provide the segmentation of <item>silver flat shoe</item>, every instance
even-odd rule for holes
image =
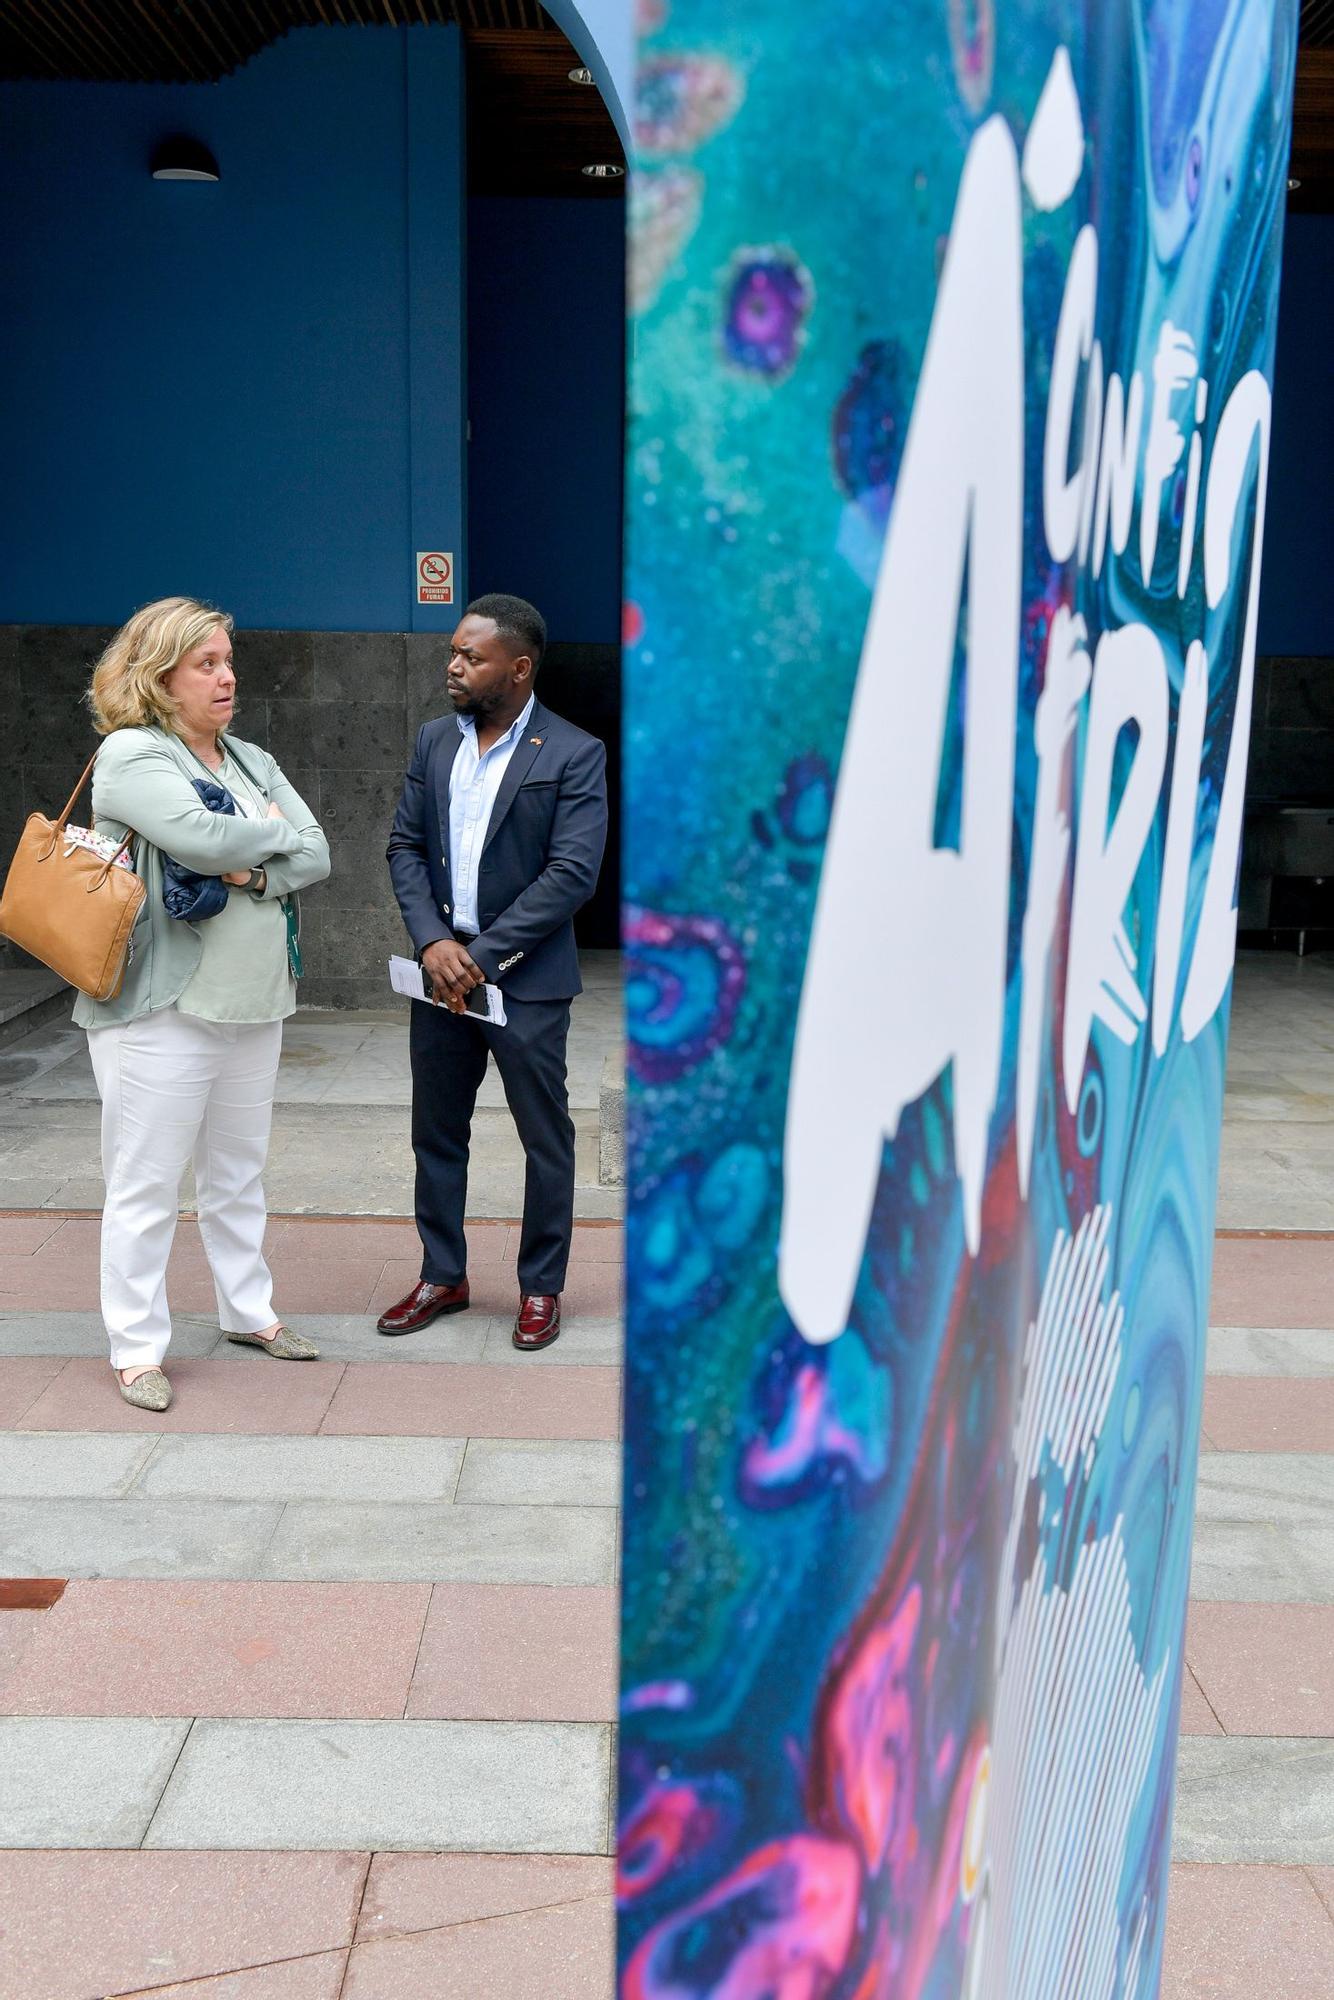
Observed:
[[[171,1386],[161,1368],[152,1368],[127,1385],[117,1372],[116,1380],[122,1398],[133,1407],[155,1413],[162,1413],[169,1409],[173,1400]]]
[[[257,1333],[231,1332],[226,1339],[235,1344],[248,1345],[261,1349],[276,1358],[298,1361],[319,1359],[319,1350],[314,1343],[281,1325],[273,1338],[265,1338]]]

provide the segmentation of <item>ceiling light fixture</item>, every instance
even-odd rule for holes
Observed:
[[[596,163],[583,166],[582,172],[585,176],[600,179],[612,179],[624,177],[625,167],[614,163]]]
[[[156,181],[218,182],[221,178],[217,162],[211,151],[201,142],[183,135],[176,135],[163,140],[155,150],[151,165],[151,175]]]
[[[596,84],[592,70],[584,65],[568,70],[568,80],[576,85],[588,87]]]

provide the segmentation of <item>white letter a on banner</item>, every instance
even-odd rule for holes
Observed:
[[[828,1342],[846,1327],[887,1138],[894,1136],[902,1113],[953,1063],[954,1141],[969,1249],[978,1249],[990,1123],[997,1095],[1004,1014],[1023,531],[1023,369],[1021,209],[1018,159],[1008,127],[995,117],[976,133],[967,159],[867,629],[841,765],[801,1001],[788,1101],[779,1276],[784,1303],[807,1340]],[[965,566],[969,595],[959,851],[935,846],[935,819]]]

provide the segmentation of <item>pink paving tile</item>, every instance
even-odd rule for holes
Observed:
[[[11,1313],[25,1308],[35,1310],[76,1311],[96,1308],[98,1300],[97,1265],[39,1269],[37,1257],[0,1257],[0,1308]],[[183,1302],[173,1296],[173,1303],[182,1306]]]
[[[1187,1665],[1182,1678],[1180,1733],[1184,1735],[1222,1735],[1225,1731],[1209,1704],[1200,1686]]]
[[[63,1364],[63,1372],[23,1411],[22,1428],[42,1431],[146,1432],[275,1435],[314,1434],[319,1428],[343,1374],[343,1363],[280,1363],[258,1352],[248,1355],[213,1359],[167,1359],[166,1368],[176,1396],[171,1409],[162,1416],[134,1409],[120,1397],[109,1365],[99,1360],[75,1359]],[[11,1416],[2,1427],[19,1428],[18,1420]]]
[[[420,1244],[414,1223],[394,1220],[314,1220],[292,1217],[271,1222],[265,1245],[275,1266],[289,1254],[305,1260],[326,1256],[341,1262],[358,1256],[381,1267],[386,1260],[420,1260]],[[503,1261],[509,1224],[483,1221],[467,1224],[466,1235],[471,1265],[498,1264]]]
[[[349,1312],[365,1310],[384,1266],[383,1255],[358,1253],[354,1245],[342,1246],[343,1255],[326,1254],[299,1241],[269,1249],[280,1311]],[[95,1245],[84,1242],[64,1250],[64,1229],[33,1256],[0,1257],[0,1304],[11,1310],[25,1305],[54,1310],[95,1309],[98,1297],[99,1254]],[[168,1266],[167,1291],[172,1309],[181,1312],[211,1312],[216,1304],[213,1283],[198,1235],[183,1224]]]
[[[303,1257],[299,1259],[289,1254],[273,1259],[275,1310],[296,1313],[358,1313],[366,1311],[383,1267],[379,1258],[337,1260]]]
[[[1302,1869],[1232,1865],[1177,1864],[1172,1869],[1160,2000],[1311,2000],[1334,1991],[1334,1924]]]
[[[1221,1451],[1300,1452],[1334,1452],[1334,1377],[1322,1378],[1215,1376],[1206,1379],[1202,1425],[1212,1448]]]
[[[1216,1238],[1210,1324],[1291,1328],[1328,1327],[1334,1324],[1334,1237],[1222,1237]]]
[[[3,1856],[4,1906],[0,1935],[0,2000],[89,2000],[90,1995],[122,1995],[251,1966],[338,1950],[351,1939],[368,1865],[367,1855],[336,1853],[81,1851],[10,1851]],[[282,2000],[297,2000],[292,1988],[279,1990]]]
[[[1305,1870],[1333,1921],[1334,1919],[1334,1866],[1310,1866]]]
[[[623,1276],[620,1260],[608,1263],[571,1263],[563,1298],[565,1311],[590,1317],[613,1317],[621,1311],[623,1290]]]
[[[614,1935],[613,1902],[605,1896],[353,1947],[342,2000],[494,2000],[612,2000]]]
[[[1334,1606],[1273,1603],[1194,1602],[1190,1607],[1185,1652],[1190,1668],[1227,1733],[1245,1736],[1334,1736]]]
[[[16,1428],[43,1391],[56,1379],[67,1364],[63,1357],[36,1356],[0,1357],[0,1428]]]
[[[6,1610],[0,1613],[0,1690],[28,1651],[46,1614],[36,1610]],[[2,1694],[0,1694],[0,1713],[6,1712]]]
[[[621,1224],[600,1225],[586,1224],[575,1228],[572,1243],[571,1266],[585,1264],[610,1264],[620,1267],[624,1257],[624,1230]],[[517,1251],[518,1234],[516,1230],[514,1240]]]
[[[405,1713],[411,1718],[430,1719],[612,1721],[616,1714],[618,1641],[616,1592],[601,1588],[438,1584],[435,1588]]]
[[[131,1993],[111,1996],[111,2000],[339,2000],[348,1957],[344,1949],[311,1957],[284,1961],[180,1984],[158,1985]]]
[[[612,1894],[615,1865],[610,1858],[582,1856],[543,1856],[452,1853],[381,1853],[372,1860],[356,1934],[357,1943],[440,1928]]]
[[[325,1434],[481,1437],[548,1439],[610,1439],[619,1435],[619,1369],[575,1366],[528,1371],[517,1365],[502,1368],[480,1364],[406,1363],[385,1367],[375,1363],[350,1363],[319,1430]]]
[[[89,1249],[96,1255],[100,1240],[100,1217],[67,1217],[61,1224],[61,1244],[66,1253],[79,1249]],[[193,1226],[182,1220],[178,1225],[179,1230],[186,1231]]]
[[[618,1264],[623,1260],[624,1244],[624,1229],[622,1223],[599,1220],[586,1220],[575,1222],[571,1243],[571,1264]],[[511,1268],[515,1267],[522,1234],[521,1221],[508,1223],[504,1262]]]
[[[62,1226],[61,1218],[38,1213],[15,1216],[0,1216],[0,1255],[7,1256],[31,1255]]]
[[[75,1581],[41,1626],[17,1666],[0,1680],[0,1713],[57,1716],[171,1716],[374,1719],[402,1717],[431,1595],[430,1585],[380,1583],[94,1581]]]

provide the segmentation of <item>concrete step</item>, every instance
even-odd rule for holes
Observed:
[[[68,1018],[73,1005],[74,991],[59,975],[40,966],[29,969],[0,969],[0,1047],[9,1046],[39,1028]]]

